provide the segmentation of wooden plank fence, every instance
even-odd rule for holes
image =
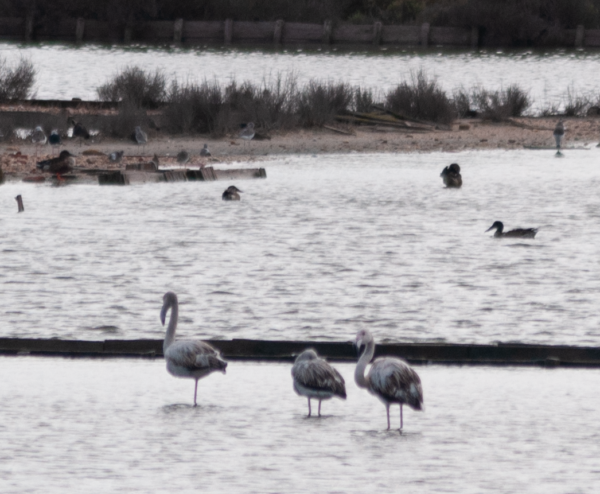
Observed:
[[[0,18],[0,40],[71,41],[78,42],[119,41],[127,43],[138,42],[163,42],[198,44],[204,43],[297,44],[352,44],[430,46],[451,46],[476,48],[483,43],[479,28],[434,27],[426,23],[420,26],[410,25],[383,25],[380,21],[370,25],[337,24],[327,21],[322,25],[279,21],[272,22],[222,21],[187,21],[180,19],[173,21],[153,21],[141,22],[131,25],[110,23],[91,20],[66,18],[47,22],[30,16],[25,18]],[[563,46],[588,47],[600,47],[600,30],[585,30],[582,25],[573,30],[565,30],[563,34]]]

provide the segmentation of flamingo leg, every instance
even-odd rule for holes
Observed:
[[[403,426],[403,405],[404,404],[400,403],[400,430],[402,430]]]
[[[387,421],[387,426],[388,424],[387,430],[390,430],[390,418],[389,407],[389,403],[387,406],[386,404]]]
[[[319,400],[318,413],[319,418],[321,415],[321,400]]]
[[[197,387],[198,381],[196,378],[195,382],[195,386],[194,401],[194,406],[197,406]]]
[[[309,418],[311,415],[311,405],[310,398],[308,398],[308,407],[309,411],[308,416]]]

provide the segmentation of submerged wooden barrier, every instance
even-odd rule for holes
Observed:
[[[138,167],[129,167],[125,170],[98,172],[98,183],[101,185],[127,185],[139,183],[154,182],[206,181],[225,180],[240,180],[260,178],[266,178],[266,171],[264,168],[250,169],[235,169],[221,170],[210,167],[206,167],[198,169],[181,169],[150,171],[143,171],[146,164],[142,164]]]
[[[414,364],[475,365],[507,365],[556,367],[557,366],[600,368],[600,347],[590,347],[516,344],[480,345],[458,344],[405,344],[382,344],[376,346],[376,356],[389,355],[401,357]],[[39,339],[0,338],[0,355],[29,355],[75,357],[116,357],[159,358],[163,356],[162,349],[163,339],[85,341],[79,340]],[[225,358],[233,360],[276,361],[290,362],[306,348],[313,348],[322,356],[335,361],[356,361],[357,355],[352,342],[281,341],[235,339],[231,340],[206,340],[221,352]]]
[[[286,44],[346,44],[436,46],[458,46],[474,48],[486,45],[485,36],[477,26],[466,28],[432,26],[428,23],[417,25],[385,25],[378,21],[371,24],[356,25],[328,20],[321,24],[286,22],[282,19],[271,22],[251,22],[228,19],[221,21],[199,21],[179,19],[168,21],[141,21],[112,23],[80,18],[33,17],[29,15],[24,18],[0,18],[0,39],[20,41],[71,41],[75,42],[118,41],[127,43],[138,42],[162,42],[200,44],[213,42],[226,44],[239,43],[254,44],[267,43],[275,45]],[[600,47],[600,30],[590,30],[578,25],[576,29],[568,29],[561,32],[561,40],[556,42],[557,46]]]

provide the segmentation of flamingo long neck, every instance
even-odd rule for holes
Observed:
[[[171,306],[171,312],[169,322],[166,333],[163,345],[163,352],[166,352],[167,348],[174,342],[178,318],[178,303],[174,302]]]
[[[358,386],[362,388],[369,388],[369,383],[367,379],[364,374],[366,367],[371,360],[374,354],[375,346],[374,341],[370,341],[366,346],[365,350],[363,354],[360,358],[357,364],[355,371],[355,381]]]

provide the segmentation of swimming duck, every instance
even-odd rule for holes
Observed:
[[[504,226],[502,222],[496,220],[493,224],[486,232],[495,229],[494,237],[497,238],[511,237],[514,238],[534,238],[538,230],[539,229],[534,228],[522,229],[515,229],[504,233],[503,230]]]
[[[460,165],[454,163],[444,168],[440,175],[443,179],[445,186],[451,188],[460,188],[462,185],[462,178],[460,172]]]
[[[237,188],[238,187],[231,185],[233,186],[230,186],[223,192],[222,197],[223,200],[235,201],[239,201],[240,199],[239,192],[243,192]]]
[[[60,175],[68,173],[73,170],[73,166],[74,162],[73,158],[74,156],[68,150],[63,150],[58,157],[46,160],[41,161],[37,163],[36,167],[42,171]]]

